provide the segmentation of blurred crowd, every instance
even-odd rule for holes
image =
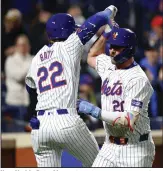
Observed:
[[[35,102],[29,98],[25,88],[25,77],[33,57],[43,45],[48,43],[47,36],[45,30],[46,22],[52,14],[66,12],[70,14],[74,17],[76,24],[81,25],[90,15],[103,10],[110,5],[114,5],[119,9],[115,21],[122,27],[126,27],[131,29],[136,33],[138,41],[135,59],[141,66],[149,79],[155,91],[154,92],[149,105],[149,115],[151,118],[151,125],[152,129],[161,129],[162,125],[163,107],[162,103],[163,99],[163,0],[103,0],[102,2],[98,0],[22,0],[1,0],[2,9],[2,24],[1,59],[1,83],[2,123],[2,132],[19,132],[28,131],[28,125],[31,115],[30,108]],[[86,99],[101,107],[100,96],[101,80],[96,71],[88,66],[86,62],[87,54],[92,43],[100,34],[100,30],[90,41],[85,48],[85,52],[81,64],[81,73],[79,87],[79,97]],[[102,123],[99,121],[90,117],[83,117],[89,128],[92,130],[102,127]]]

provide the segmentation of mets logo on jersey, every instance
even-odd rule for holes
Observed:
[[[119,79],[117,82],[113,83],[113,86],[108,86],[109,80],[107,79],[109,78],[105,79],[102,85],[101,90],[101,94],[105,94],[107,96],[112,95],[110,96],[117,95],[121,95],[122,93],[122,84]]]
[[[114,32],[113,35],[113,39],[116,39],[118,35],[118,32]]]

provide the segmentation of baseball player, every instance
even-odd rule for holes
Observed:
[[[26,83],[27,91],[33,96],[37,94],[37,99],[38,101],[36,106],[37,116],[31,119],[32,133],[31,131],[32,144],[38,167],[61,167],[61,156],[63,149],[65,149],[81,161],[84,167],[90,167],[98,153],[98,145],[94,137],[88,129],[86,125],[77,113],[76,108],[77,95],[80,69],[80,62],[84,46],[99,29],[103,25],[107,24],[108,20],[116,14],[116,7],[110,6],[103,11],[97,13],[91,17],[75,32],[75,23],[73,18],[70,14],[60,13],[52,16],[48,21],[46,25],[46,31],[49,38],[49,46],[43,46],[33,59],[32,63],[26,78]]]
[[[134,61],[134,57],[136,42],[136,37],[134,32],[129,29],[113,27],[109,34],[103,34],[90,50],[87,61],[89,65],[96,69],[102,80],[101,91],[101,96],[102,110],[87,101],[79,100],[78,103],[79,112],[90,115],[103,121],[106,137],[104,144],[93,164],[92,167],[152,167],[155,153],[155,147],[152,139],[150,127],[150,121],[148,115],[148,104],[153,91],[153,89],[147,77],[138,64]],[[104,49],[106,42],[110,44],[109,51],[111,56],[107,56],[104,51]]]

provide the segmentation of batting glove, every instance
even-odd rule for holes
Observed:
[[[92,117],[99,118],[101,114],[101,109],[98,107],[85,100],[82,99],[78,99],[77,104],[78,112],[81,113],[88,115],[91,115]]]
[[[114,17],[115,17],[118,10],[114,5],[111,5],[104,10],[110,10],[111,12],[109,17],[110,19],[114,19]]]
[[[112,27],[119,27],[119,25],[114,21],[114,17],[115,17],[118,10],[115,6],[111,5],[104,10],[110,10],[111,11],[110,14],[109,18],[108,23],[105,27],[105,29],[103,33],[103,36],[107,39],[110,37],[112,29],[114,28]]]

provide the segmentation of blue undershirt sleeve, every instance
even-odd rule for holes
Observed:
[[[84,22],[82,26],[77,29],[77,34],[79,37],[83,45],[85,44],[94,36],[101,26],[106,25],[108,23],[111,13],[112,13],[111,10],[107,9],[106,10],[99,12],[89,18]]]

